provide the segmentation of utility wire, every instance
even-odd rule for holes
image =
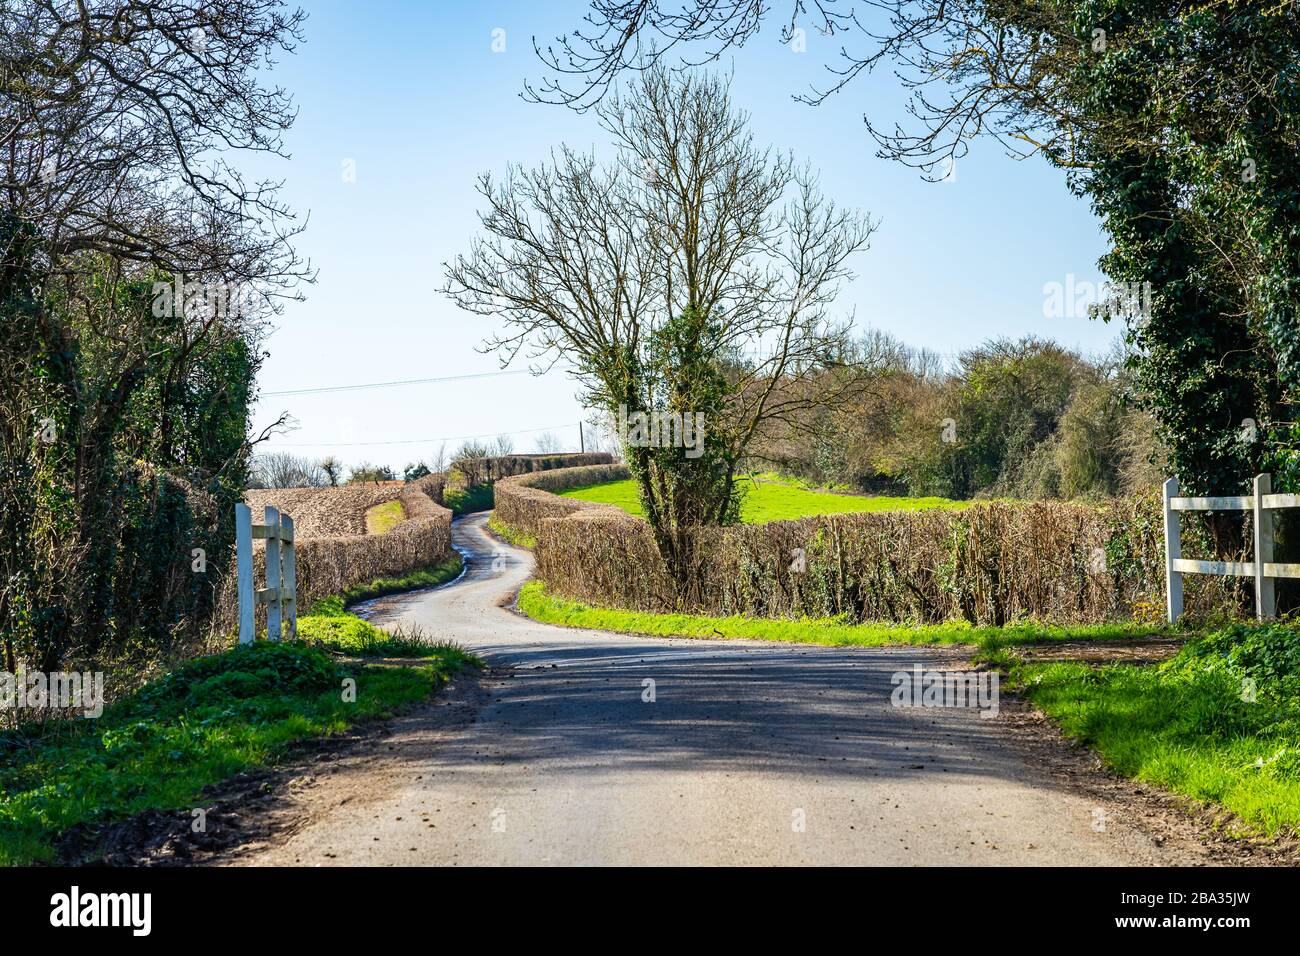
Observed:
[[[267,444],[278,446],[305,447],[349,447],[393,445],[427,444],[451,441],[460,441],[478,438],[490,438],[499,435],[516,435],[565,429],[581,423],[566,423],[561,425],[503,432],[493,432],[468,435],[409,440],[358,442],[318,442],[314,443],[296,442],[277,442],[272,439]]]
[[[527,370],[518,369],[430,378],[391,381],[349,385],[326,386],[265,392],[261,393],[261,397],[271,397],[331,393],[374,389],[392,387],[503,376],[530,374]]]

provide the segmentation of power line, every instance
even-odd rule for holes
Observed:
[[[460,441],[478,438],[490,438],[499,435],[518,435],[557,430],[572,427],[575,423],[570,422],[561,425],[503,432],[492,432],[468,435],[409,440],[361,442],[318,442],[314,443],[294,442],[276,442],[272,439],[269,444],[294,447],[350,447],[396,445],[427,444],[451,441]]]
[[[349,385],[323,386],[289,390],[270,391],[261,393],[261,397],[319,394],[364,390],[420,384],[424,384],[491,377],[530,374],[527,370],[519,369],[429,378],[390,381]]]

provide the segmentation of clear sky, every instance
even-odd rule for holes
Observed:
[[[262,392],[489,372],[500,366],[475,348],[494,327],[492,320],[462,313],[438,293],[443,263],[466,249],[477,229],[475,176],[513,162],[535,165],[559,142],[584,149],[605,147],[594,117],[520,99],[523,82],[544,75],[531,45],[579,27],[587,0],[484,0],[456,4],[445,0],[305,0],[307,41],[270,76],[293,93],[300,117],[287,137],[290,160],[245,165],[284,180],[283,198],[310,222],[298,248],[319,270],[319,281],[277,318],[260,381]],[[1044,285],[1099,278],[1096,262],[1106,247],[1096,218],[1043,160],[1013,161],[992,140],[978,142],[947,183],[928,183],[915,170],[877,158],[861,117],[888,122],[903,117],[897,83],[889,71],[864,77],[818,108],[792,102],[837,54],[840,42],[808,30],[806,53],[780,45],[776,18],[749,45],[721,64],[734,73],[733,99],[750,113],[757,139],[792,151],[821,172],[824,191],[839,203],[862,208],[881,221],[870,250],[856,260],[857,278],[841,299],[860,327],[886,330],[908,343],[949,354],[993,337],[1037,334],[1086,351],[1104,351],[1118,330],[1085,317],[1045,318]],[[574,383],[558,370],[540,378],[521,375],[318,395],[266,395],[257,408],[257,428],[288,410],[300,427],[261,448],[400,466],[433,453],[437,438],[513,433],[517,451],[531,451],[539,430],[553,429],[575,448],[581,417]],[[492,52],[496,29],[505,30],[505,52]],[[346,161],[354,162],[355,182],[345,176]]]

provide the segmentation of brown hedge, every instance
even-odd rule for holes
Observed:
[[[837,617],[853,622],[935,623],[958,619],[985,626],[1030,619],[1061,624],[1099,623],[1136,617],[1155,620],[1163,611],[1164,595],[1162,516],[1159,500],[1147,498],[1092,505],[1056,502],[979,504],[962,511],[937,510],[887,513],[857,513],[700,531],[687,593],[677,594],[662,567],[646,522],[585,507],[569,511],[543,502],[535,487],[521,513],[537,520],[537,574],[553,592],[589,603],[645,611],[784,618]],[[1188,611],[1240,610],[1241,592],[1222,578],[1188,577]],[[1183,535],[1190,553],[1208,553],[1208,534],[1192,520]]]
[[[549,470],[564,469],[592,465],[605,465],[613,463],[613,456],[606,452],[519,454],[515,455],[462,459],[453,463],[452,470],[460,476],[466,486],[470,486],[492,482],[509,477]]]
[[[560,497],[554,493],[588,485],[627,479],[630,475],[623,464],[609,463],[534,472],[505,478],[496,483],[494,510],[496,518],[512,527],[536,536],[544,519],[565,517],[579,512],[588,512],[605,515],[610,521],[633,520],[626,512],[613,506]]]

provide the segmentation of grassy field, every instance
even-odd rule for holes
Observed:
[[[367,533],[380,535],[386,533],[406,519],[401,502],[396,500],[369,507],[365,513],[365,523]]]
[[[874,511],[918,510],[932,508],[961,508],[968,504],[937,497],[909,498],[839,494],[809,489],[784,480],[761,479],[755,483],[746,478],[742,484],[745,491],[741,516],[744,523],[754,524],[819,515]],[[635,484],[631,479],[577,488],[562,492],[561,496],[614,505],[634,515],[642,515]]]
[[[427,698],[463,668],[480,665],[478,659],[453,644],[424,641],[418,633],[388,633],[345,611],[343,596],[319,602],[299,620],[299,642],[270,644],[265,641],[190,661],[106,709],[100,718],[31,723],[0,734],[0,866],[58,862],[57,839],[72,827],[95,829],[149,810],[178,810],[203,806],[202,790],[245,770],[274,764],[297,741],[336,734],[351,726],[392,715]],[[400,579],[385,579],[353,590],[357,598],[446,581],[460,572],[459,555],[455,559]],[[402,667],[368,662],[366,658],[419,659]],[[355,696],[344,694],[346,680],[355,681]]]
[[[997,656],[1009,675],[1009,684],[1058,722],[1064,732],[1095,750],[1109,766],[1125,775],[1231,811],[1240,821],[1239,832],[1270,835],[1300,832],[1300,631],[1285,625],[1261,627],[1238,625],[1188,641],[1176,658],[1162,664],[1091,666],[1081,663],[1021,663],[1005,652]]]
[[[1058,627],[1030,624],[1001,627],[974,627],[960,623],[914,626],[887,624],[849,624],[829,619],[779,620],[743,617],[715,617],[696,615],[647,613],[594,607],[548,594],[543,582],[533,580],[524,585],[519,597],[519,609],[528,616],[545,623],[626,633],[710,639],[737,638],[839,646],[878,646],[894,644],[973,644],[988,652],[1015,645],[1048,641],[1121,639],[1160,633],[1149,625],[1123,624]]]

